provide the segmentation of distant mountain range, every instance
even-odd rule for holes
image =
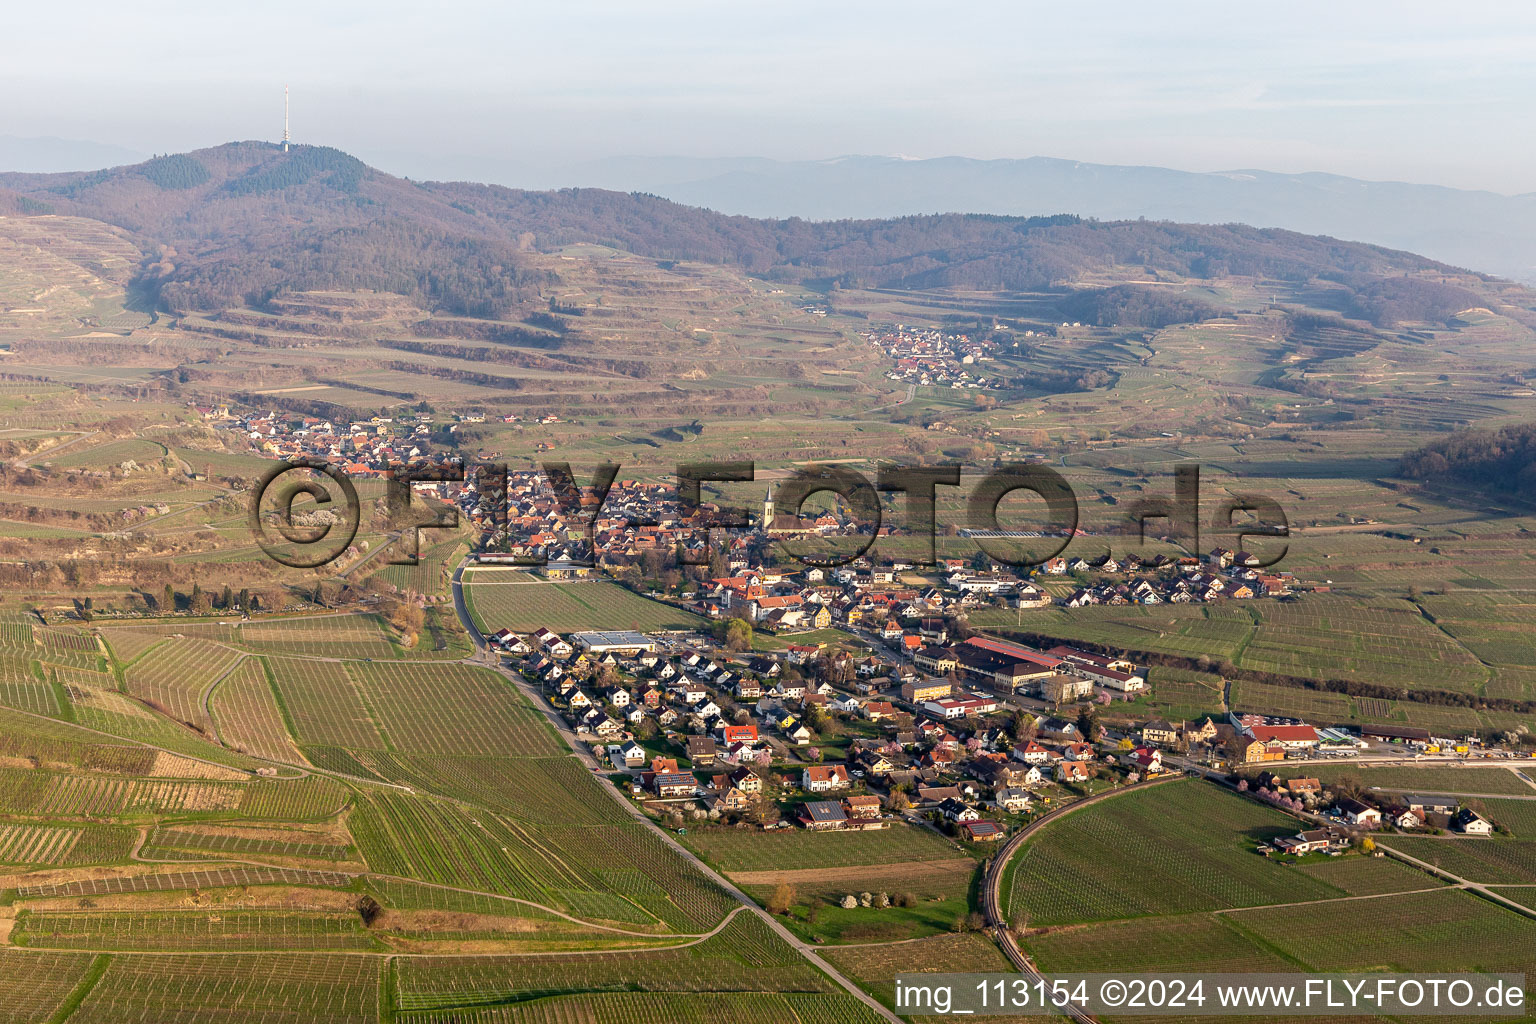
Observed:
[[[953,214],[817,222],[727,215],[649,195],[587,188],[534,191],[468,183],[415,182],[383,173],[336,149],[246,141],[97,171],[54,174],[0,173],[0,213],[73,215],[105,222],[131,234],[147,255],[132,281],[136,298],[172,310],[208,310],[262,304],[283,291],[374,289],[410,296],[426,309],[497,318],[541,301],[549,277],[526,252],[574,242],[596,242],[662,260],[686,259],[732,264],[764,277],[822,287],[948,288],[1058,293],[1128,271],[1140,284],[1129,292],[1108,289],[1072,315],[1105,324],[1152,326],[1209,315],[1172,290],[1145,285],[1243,277],[1273,280],[1310,295],[1308,302],[1380,324],[1440,320],[1469,307],[1500,304],[1508,283],[1467,275],[1413,253],[1277,229],[1140,220],[1086,220],[1070,213],[1035,217]]]
[[[1094,164],[1042,157],[1012,160],[980,160],[956,157],[916,160],[891,157],[851,156],[823,161],[785,162],[759,159],[619,158],[574,165],[543,173],[527,168],[503,168],[494,180],[527,187],[584,186],[647,192],[725,213],[777,218],[798,216],[811,219],[884,218],[923,213],[958,212],[1031,216],[1067,213],[1106,220],[1149,219],[1211,224],[1236,222],[1373,243],[1419,253],[1449,264],[1536,284],[1536,193],[1514,196],[1429,185],[1367,181],[1324,173],[1287,174],[1258,170],[1197,173],[1155,167]]]
[[[380,163],[409,171],[413,178],[477,179],[507,186],[540,190],[577,187],[646,192],[691,206],[757,218],[876,219],[935,213],[977,213],[1036,217],[1064,213],[1103,220],[1147,219],[1206,224],[1242,223],[1371,243],[1418,253],[1448,264],[1536,284],[1536,192],[1513,196],[1430,185],[1368,181],[1324,173],[1283,174],[1256,169],[1201,173],[1154,167],[1096,164],[1044,157],[992,160],[949,157],[922,160],[875,156],[851,156],[819,161],[779,161],[761,158],[622,157],[563,165],[415,152],[382,154]],[[90,169],[139,162],[145,155],[120,147],[73,140],[0,136],[0,171],[49,172]]]

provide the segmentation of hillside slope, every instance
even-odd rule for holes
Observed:
[[[1497,293],[1500,284],[1406,252],[1275,229],[1137,221],[1096,222],[1068,214],[1027,218],[953,214],[864,221],[758,220],[684,206],[654,196],[585,189],[534,192],[463,183],[418,183],[384,174],[335,149],[242,142],[103,171],[54,175],[0,174],[1,201],[18,213],[61,213],[97,219],[129,231],[148,254],[134,283],[151,300],[169,309],[211,309],[263,304],[282,291],[360,288],[399,292],[430,309],[493,318],[537,297],[546,278],[521,257],[528,249],[595,240],[647,257],[731,263],[768,278],[856,287],[945,288],[1037,291],[1070,287],[1112,269],[1156,282],[1245,276],[1299,283],[1319,278],[1341,285],[1346,305],[1356,293],[1374,296],[1371,318],[1390,322],[1398,311],[1379,297],[1410,293],[1402,319],[1434,319],[1464,307],[1469,292],[1424,297],[1417,282],[1470,284],[1483,297]],[[1381,284],[1408,275],[1414,284]]]

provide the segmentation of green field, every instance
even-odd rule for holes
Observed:
[[[1121,795],[1067,816],[1024,845],[1010,866],[1011,886],[1006,896],[1010,915],[1025,914],[1032,925],[1065,924],[1327,898],[1343,894],[1341,888],[1258,855],[1254,846],[1300,829],[1296,819],[1202,782],[1177,782]]]
[[[467,603],[478,627],[485,633],[505,628],[524,633],[544,626],[563,633],[585,630],[686,630],[702,626],[703,618],[633,593],[617,585],[602,581],[547,582],[496,582],[503,577],[499,571],[479,570],[466,573],[467,581],[464,587]]]
[[[1341,779],[1351,779],[1367,787],[1406,793],[1425,792],[1503,794],[1536,796],[1536,790],[1508,769],[1495,766],[1458,767],[1403,765],[1376,767],[1342,764],[1338,765],[1308,765],[1303,774],[1315,777],[1326,783]]]
[[[726,872],[759,871],[790,867],[835,867],[895,864],[929,860],[947,860],[966,855],[958,845],[925,829],[899,824],[885,830],[846,832],[812,832],[791,829],[765,834],[757,830],[717,829],[692,830],[685,838],[687,845],[711,864]]]

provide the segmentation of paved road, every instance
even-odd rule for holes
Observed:
[[[987,922],[1004,953],[1020,972],[1035,982],[1049,982],[1018,945],[1003,909],[1001,881],[1009,859],[1030,836],[1043,827],[1082,808],[1129,791],[1177,781],[1182,776],[1167,776],[1105,791],[1058,808],[1033,821],[1010,839],[991,860],[983,886],[983,909]],[[1096,1018],[1076,1006],[1068,1005],[1059,1008],[1058,1012],[1084,1024],[1096,1024]]]
[[[803,941],[720,873],[711,868],[648,817],[637,805],[604,780],[599,786],[632,816],[660,837],[669,847],[739,901],[749,911],[755,913],[782,939],[851,994],[892,1024],[903,1024],[900,1018],[843,975],[811,946]],[[464,600],[461,579],[464,567],[462,563],[454,572],[451,585],[456,609],[463,624],[481,654],[537,707],[541,708],[578,758],[594,770],[598,766],[587,745],[578,739],[564,719],[520,674],[507,668],[489,647],[470,615]]]

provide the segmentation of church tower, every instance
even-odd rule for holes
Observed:
[[[772,524],[774,517],[774,507],[772,486],[770,485],[765,492],[763,504],[762,524],[762,528],[766,529]]]

